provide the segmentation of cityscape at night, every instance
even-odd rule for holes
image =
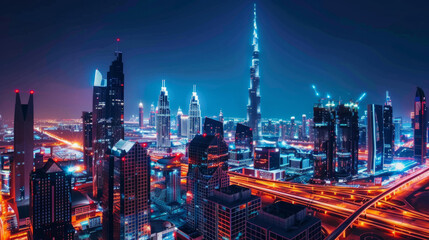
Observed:
[[[342,240],[429,239],[429,120],[425,94],[429,93],[429,3],[422,1],[373,2],[268,0],[206,1],[109,1],[9,2],[0,13],[2,57],[0,64],[0,240],[117,240]]]

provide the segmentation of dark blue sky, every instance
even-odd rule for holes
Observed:
[[[99,1],[31,1],[2,5],[0,12],[1,51],[0,60],[0,114],[13,118],[14,89],[19,88],[23,92],[35,89],[36,118],[79,118],[82,110],[91,110],[93,71],[97,68],[105,75],[113,57],[116,37],[121,39],[120,48],[124,54],[125,84],[125,107],[127,116],[137,113],[138,102],[142,100],[147,112],[152,101],[156,104],[162,79],[166,79],[172,110],[175,115],[179,104],[187,114],[193,83],[197,84],[203,116],[215,115],[222,108],[225,116],[245,117],[249,82],[249,70],[251,54],[252,20],[253,1],[164,1]],[[320,91],[344,100],[355,99],[365,90],[368,94],[361,109],[369,103],[383,104],[386,89],[391,92],[395,115],[409,115],[416,86],[420,86],[429,93],[429,4],[425,1],[333,1],[256,1],[261,53],[261,76],[262,116],[288,118],[293,115],[310,114],[316,99],[310,85],[315,83]]]

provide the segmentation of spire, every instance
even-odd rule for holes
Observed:
[[[193,87],[193,92],[196,93],[196,84],[194,84]]]
[[[389,93],[390,92],[386,91],[386,101],[385,105],[390,106],[392,106],[392,102],[390,96],[389,97]]]
[[[253,36],[253,42],[254,50],[257,51],[258,51],[258,37],[257,30],[256,13],[256,3],[254,3],[254,18],[253,23],[254,27]]]

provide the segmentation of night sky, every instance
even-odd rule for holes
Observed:
[[[179,105],[187,114],[193,84],[197,84],[203,116],[217,115],[222,107],[225,116],[245,117],[248,94],[252,31],[253,1],[156,1],[65,1],[16,1],[2,5],[0,12],[0,113],[7,119],[13,119],[14,88],[28,93],[31,89],[35,90],[35,118],[79,118],[83,110],[91,110],[94,71],[97,67],[105,77],[109,66],[114,57],[116,37],[121,39],[119,48],[123,52],[125,79],[125,104],[126,118],[138,112],[138,101],[143,101],[147,115],[150,103],[157,101],[162,79],[166,80],[172,111],[175,116]],[[312,113],[312,106],[317,100],[310,86],[315,83],[320,92],[345,100],[357,99],[364,90],[368,94],[361,106],[362,111],[368,103],[383,104],[386,89],[391,92],[395,116],[408,116],[412,108],[416,86],[421,86],[429,95],[429,1],[330,1],[322,2],[297,0],[293,1],[257,1],[257,9],[261,57],[261,106],[263,118],[288,118]],[[23,101],[27,101],[28,95],[22,93]]]

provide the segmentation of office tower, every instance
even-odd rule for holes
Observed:
[[[235,141],[236,148],[246,148],[253,152],[253,133],[251,128],[245,125],[238,123],[236,127],[235,140]]]
[[[82,117],[83,145],[83,149],[85,170],[87,171],[88,175],[92,175],[93,153],[92,144],[93,146],[93,118],[92,120],[93,115],[92,112],[84,112],[86,111],[82,112]]]
[[[221,108],[219,115],[219,121],[223,123],[224,122],[224,118],[223,113]]]
[[[246,240],[256,240],[279,239],[284,240],[289,239],[312,240],[319,240],[323,239],[321,227],[321,220],[313,216],[308,215],[306,206],[288,203],[283,201],[280,201],[267,206],[262,209],[257,216],[248,220],[246,226]]]
[[[399,145],[400,145],[402,132],[402,117],[395,117],[393,121],[395,134],[394,135],[394,144]]]
[[[279,169],[280,165],[280,153],[279,148],[273,147],[256,147],[254,153],[254,168],[257,169],[267,170],[267,171]]]
[[[160,148],[167,148],[171,147],[170,138],[170,109],[168,97],[168,92],[165,86],[165,80],[162,80],[162,85],[159,98],[158,101],[158,107],[157,105],[158,110],[156,114],[156,121],[157,143],[157,147]]]
[[[212,191],[229,185],[229,178],[227,173],[228,147],[224,140],[215,136],[203,134],[204,135],[196,135],[188,145],[189,162],[187,178],[187,197],[186,201],[187,213],[187,223],[185,228],[188,228],[196,231],[204,235],[205,231],[204,226],[205,219],[204,214],[204,210],[206,202],[206,198],[211,195]]]
[[[359,124],[359,148],[363,150],[367,150],[367,112],[365,109],[364,114],[360,119]]]
[[[180,184],[181,179],[180,170],[181,172],[180,164],[177,164],[167,169],[165,169],[164,174],[167,193],[166,196],[166,202],[169,203],[177,202],[181,202],[181,189]]]
[[[223,140],[224,138],[223,123],[219,121],[209,118],[206,117],[204,121],[203,133],[209,135],[213,135],[219,137]]]
[[[292,116],[290,122],[290,126],[289,139],[293,139],[295,138],[296,128],[295,118],[296,117]]]
[[[189,130],[188,137],[189,139],[193,139],[195,135],[202,133],[201,132],[201,113],[199,101],[198,96],[196,90],[196,85],[194,85],[193,88],[192,96],[190,101],[189,110],[189,123],[188,132]]]
[[[71,178],[50,158],[47,163],[41,168],[37,169],[31,173],[31,180],[29,185],[31,190],[30,201],[30,212],[31,224],[33,235],[33,239],[54,239],[73,240],[74,231],[75,231],[71,223],[72,218],[71,203]]]
[[[308,128],[307,127],[307,118],[305,114],[303,114],[302,117],[302,121],[301,136],[301,140],[307,140],[308,137],[307,132]]]
[[[423,164],[425,163],[425,159],[427,151],[426,147],[427,143],[427,109],[425,95],[422,89],[418,86],[416,94],[414,105],[414,151],[415,159],[418,163]]]
[[[181,136],[184,137],[188,137],[188,133],[189,121],[189,116],[187,115],[182,115],[181,118]]]
[[[152,102],[150,110],[149,122],[149,126],[153,126],[152,127],[156,125],[156,114],[154,105]]]
[[[177,136],[180,137],[182,136],[181,128],[182,128],[181,118],[183,114],[182,110],[181,110],[180,106],[179,106],[176,117],[176,122]]]
[[[144,111],[143,104],[141,101],[139,104],[139,128],[142,129],[144,128]]]
[[[15,192],[14,182],[10,180],[12,179],[15,172],[14,168],[13,157],[14,153],[10,152],[6,153],[0,153],[0,169],[1,185],[0,190],[2,197],[9,196],[13,199],[15,198]]]
[[[259,140],[261,133],[261,117],[260,102],[261,98],[260,93],[260,86],[259,63],[259,50],[257,29],[256,18],[256,3],[254,6],[254,18],[253,23],[254,27],[253,36],[253,41],[252,45],[253,49],[252,60],[252,64],[250,68],[250,78],[249,99],[249,103],[247,107],[247,122],[248,126],[252,129],[253,133],[253,137],[255,140]]]
[[[34,129],[34,114],[33,97],[34,91],[30,91],[30,95],[28,104],[22,104],[20,99],[19,90],[15,90],[16,94],[15,112],[14,119],[14,158],[13,156],[15,174],[12,175],[12,180],[15,186],[15,196],[16,201],[24,200],[29,198],[30,191],[28,189],[30,181],[30,174],[33,169],[33,167]]]
[[[389,164],[392,163],[393,159],[394,149],[394,137],[395,131],[394,133],[393,117],[393,113],[392,104],[388,91],[386,91],[386,101],[384,106],[383,107],[383,138],[384,142],[383,153],[383,159],[385,164]]]
[[[334,102],[329,102],[324,106],[320,103],[315,105],[313,109],[314,113],[313,115],[314,127],[314,149],[313,153],[314,165],[314,179],[329,179],[333,177],[334,173],[336,150],[335,117],[335,106]]]
[[[213,195],[208,197],[207,206],[205,209],[205,217],[207,220],[205,229],[207,229],[205,237],[207,239],[245,239],[246,221],[258,215],[258,212],[261,208],[261,201],[260,197],[252,195],[250,189],[236,185],[230,185],[230,186],[213,191]]]
[[[103,240],[118,239],[148,239],[150,235],[150,228],[149,221],[150,207],[149,203],[150,199],[150,158],[147,152],[146,143],[142,144],[135,142],[120,140],[112,147],[110,154],[107,155],[103,173],[105,174],[104,178],[103,203]]]
[[[236,167],[239,168],[248,167],[253,164],[252,152],[247,148],[234,148],[236,149],[231,149],[229,152],[228,166],[232,168]]]
[[[415,113],[413,112],[411,112],[410,117],[411,122],[411,126],[414,130],[415,124]]]
[[[367,125],[368,133],[367,131],[368,141],[368,153],[367,172],[373,174],[383,169],[384,162],[383,155],[384,144],[383,135],[383,108],[381,105],[371,104],[368,107],[367,112],[368,116],[367,121]]]
[[[352,102],[344,104],[339,104],[336,110],[337,126],[337,135],[336,137],[337,141],[336,145],[337,149],[336,151],[337,157],[337,168],[336,175],[339,177],[349,177],[358,173],[358,154],[359,132],[359,124],[358,109],[358,105]]]
[[[313,118],[310,118],[309,121],[308,136],[310,142],[314,142],[315,138],[314,140],[314,123]]]

